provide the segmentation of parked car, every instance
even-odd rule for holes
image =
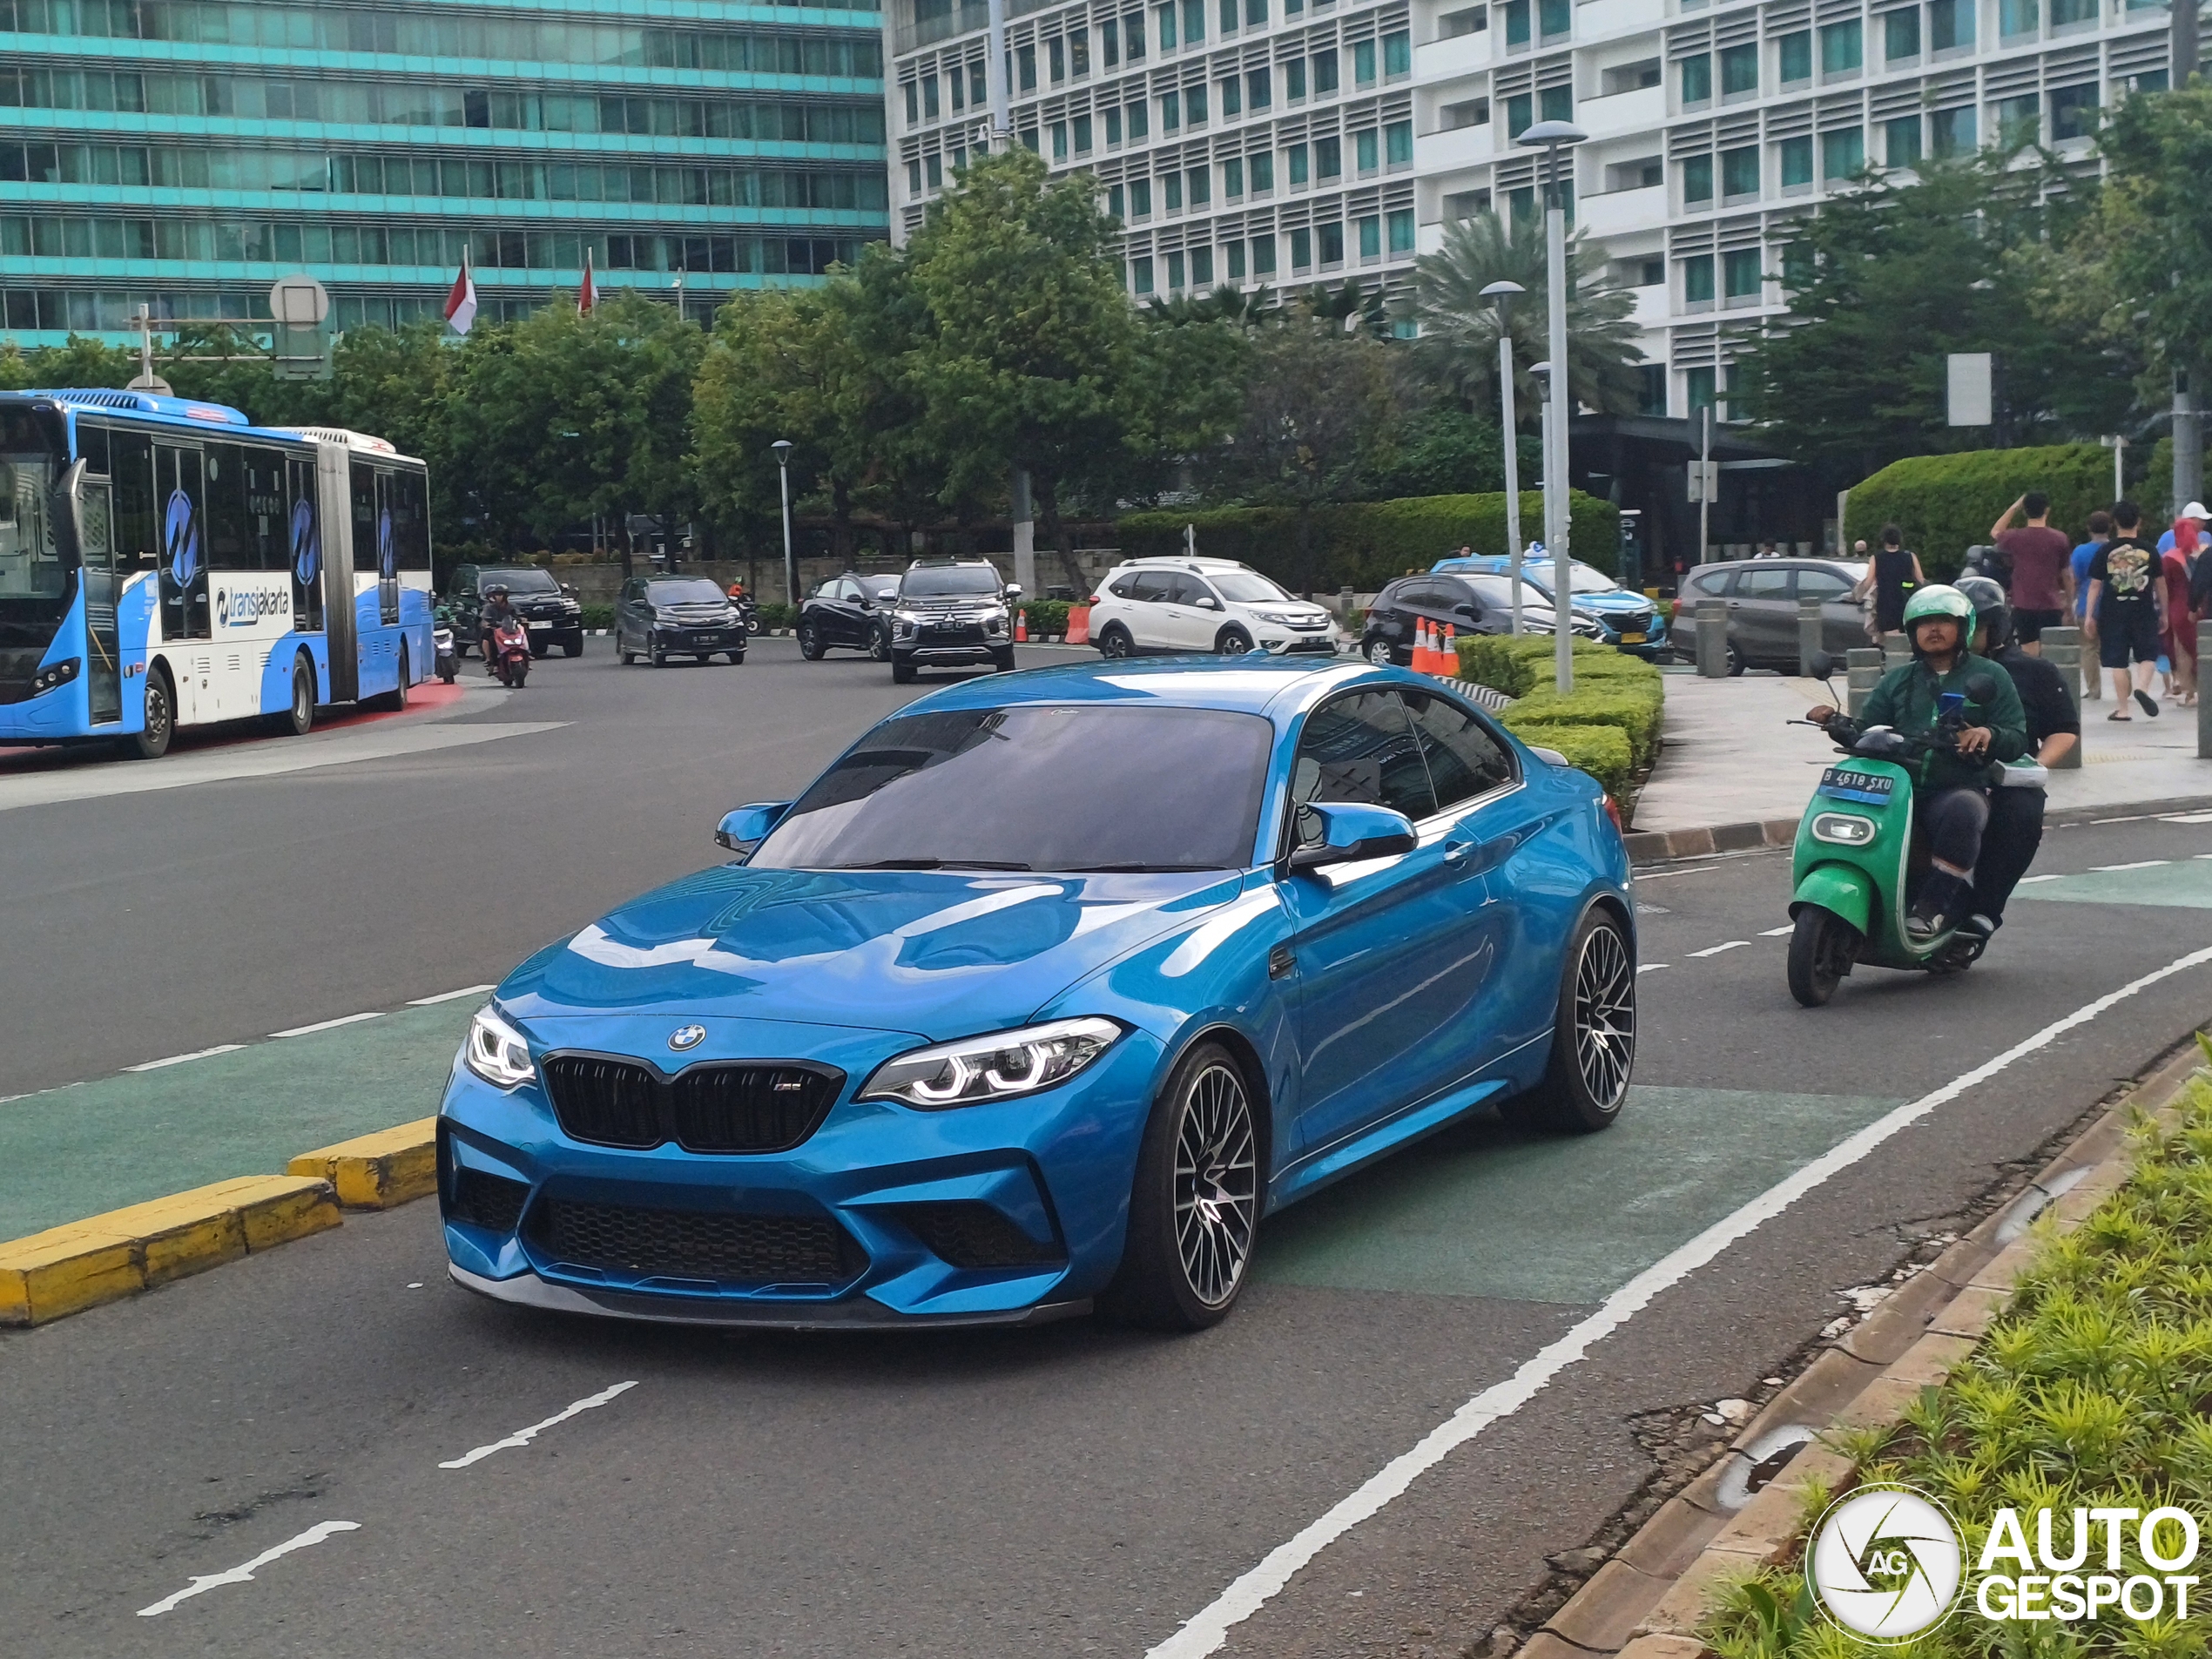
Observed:
[[[572,588],[558,583],[549,571],[536,566],[464,564],[455,568],[446,602],[452,613],[457,651],[464,655],[479,643],[482,589],[496,584],[508,588],[510,605],[523,617],[529,630],[533,655],[543,657],[556,644],[570,658],[583,652],[582,607]]]
[[[1695,610],[1700,600],[1723,599],[1728,606],[1728,672],[1739,675],[1749,667],[1775,668],[1794,675],[1798,667],[1798,600],[1817,597],[1822,601],[1822,648],[1834,655],[1869,645],[1862,608],[1847,597],[1867,569],[1863,563],[1838,559],[1752,559],[1705,564],[1687,575],[1681,584],[1672,630],[1675,651],[1694,660],[1697,633]]]
[[[1648,595],[1623,587],[1610,576],[1585,562],[1569,561],[1573,611],[1578,618],[1587,617],[1598,624],[1602,642],[1652,661],[1665,661],[1672,655],[1667,618]],[[1443,559],[1433,567],[1433,572],[1510,576],[1510,560],[1503,555]],[[1539,550],[1523,563],[1523,583],[1534,588],[1545,604],[1551,604],[1554,567]]]
[[[796,636],[802,658],[817,661],[830,649],[860,649],[880,662],[890,655],[891,614],[901,579],[898,574],[860,575],[850,570],[823,581],[802,602]]]
[[[457,1284],[506,1303],[583,1314],[727,1326],[882,1327],[1023,1324],[1090,1311],[1170,1331],[1215,1325],[1239,1298],[1262,1217],[1462,1117],[1496,1107],[1528,1129],[1574,1135],[1608,1129],[1625,1103],[1636,1039],[1636,928],[1623,838],[1592,779],[1524,745],[1441,683],[1350,660],[1256,657],[1225,662],[1081,662],[941,688],[873,727],[793,801],[738,806],[716,833],[734,858],[643,895],[528,958],[474,1015],[436,1118],[442,1239]]]
[[[1110,657],[1201,651],[1238,655],[1258,648],[1279,652],[1334,655],[1342,648],[1343,636],[1332,614],[1322,606],[1294,597],[1269,578],[1237,561],[1206,557],[1156,557],[1128,561],[1111,570],[1090,601],[1090,638],[1102,655]]]
[[[733,665],[744,663],[748,634],[738,607],[714,581],[696,577],[637,577],[624,583],[615,610],[614,647],[623,664],[630,665],[642,654],[656,668],[663,667],[671,655],[691,655],[703,664],[721,651]]]
[[[894,683],[912,683],[920,668],[988,664],[1002,672],[1014,669],[1012,603],[1020,597],[1020,587],[1007,583],[988,559],[968,556],[939,556],[917,559],[901,577],[890,606],[888,652]]]
[[[1376,664],[1410,665],[1416,634],[1423,622],[1440,631],[1448,624],[1459,633],[1503,634],[1511,632],[1511,583],[1507,577],[1482,575],[1432,575],[1401,577],[1386,585],[1369,610],[1360,644],[1361,653]],[[1554,629],[1554,612],[1524,578],[1521,610],[1524,632],[1550,636]],[[1596,620],[1577,614],[1570,627],[1576,637],[1602,640],[1604,632]]]

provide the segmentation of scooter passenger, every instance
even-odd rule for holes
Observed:
[[[2080,743],[2080,716],[2059,670],[2047,660],[2027,655],[2013,635],[2012,610],[2003,590],[1989,577],[1965,577],[1956,583],[1975,608],[1974,651],[2005,668],[2020,697],[2030,752],[2046,768],[2056,764]],[[2042,787],[2006,786],[1991,791],[1989,817],[1975,871],[1972,914],[1959,926],[1962,932],[1986,940],[2000,925],[2011,894],[2032,864],[2042,836],[2046,792]]]
[[[1955,587],[1937,583],[1917,590],[1905,607],[1902,624],[1913,648],[1913,660],[1889,671],[1875,687],[1858,720],[1863,726],[1887,725],[1907,736],[1932,738],[1940,734],[1944,694],[1964,696],[1968,723],[1959,729],[1953,748],[1929,747],[1913,762],[1915,819],[1927,842],[1932,863],[1905,924],[1916,942],[1933,939],[1971,913],[1973,875],[1989,814],[1988,762],[2015,759],[2027,752],[2025,714],[2013,681],[1996,664],[1966,649],[1974,613],[1971,601]],[[1823,705],[1809,711],[1807,718],[1824,725],[1838,711]],[[1987,680],[1986,698],[1977,698],[1968,687],[1978,675]]]
[[[494,583],[482,591],[483,604],[479,615],[479,640],[488,675],[496,676],[498,651],[494,640],[495,631],[502,624],[513,621],[516,615],[509,602],[508,588]]]

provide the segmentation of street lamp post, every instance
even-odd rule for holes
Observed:
[[[1513,297],[1527,292],[1521,285],[1507,280],[1487,285],[1480,293],[1494,302],[1498,317],[1501,423],[1511,592],[1511,635],[1522,634],[1522,543],[1521,533],[1514,361],[1510,329],[1510,309]]]
[[[796,611],[799,603],[792,543],[787,462],[794,445],[788,440],[778,440],[771,445],[779,465],[781,502],[782,530],[787,606]]]
[[[1532,125],[1519,136],[1518,143],[1546,151],[1545,180],[1548,355],[1554,369],[1550,444],[1545,464],[1546,541],[1553,556],[1556,688],[1562,695],[1572,690],[1571,635],[1571,563],[1568,499],[1568,431],[1574,404],[1568,364],[1565,214],[1560,187],[1561,151],[1587,139],[1588,132],[1567,120],[1547,120]]]

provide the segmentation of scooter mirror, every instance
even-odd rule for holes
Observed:
[[[1997,691],[1994,684],[1987,675],[1976,674],[1967,681],[1966,690],[1968,697],[1973,700],[1986,705],[1994,698]]]
[[[1810,666],[1812,677],[1824,682],[1832,678],[1837,664],[1832,654],[1824,651],[1817,651],[1810,658]]]

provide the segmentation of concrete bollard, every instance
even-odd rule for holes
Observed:
[[[1902,633],[1885,635],[1881,647],[1884,657],[1885,667],[1892,668],[1912,660],[1912,650],[1909,637]]]
[[[1816,598],[1801,598],[1798,602],[1797,637],[1800,676],[1810,677],[1813,676],[1812,658],[1824,651],[1824,602]]]
[[[1695,643],[1696,673],[1703,678],[1727,678],[1727,604],[1717,599],[1698,601],[1695,614]]]
[[[1860,716],[1868,698],[1885,671],[1883,651],[1870,647],[1853,649],[1847,652],[1848,676],[1847,679],[1846,713],[1855,718]]]
[[[2081,644],[2080,632],[2075,628],[2045,628],[2040,634],[2042,658],[2056,670],[2061,681],[2066,685],[2077,718],[2081,711],[2080,692]],[[2079,742],[2055,763],[2055,769],[2079,769],[2082,764],[2083,744]]]
[[[2212,617],[2198,621],[2196,632],[2197,704],[2197,754],[2200,759],[2212,759],[2212,702],[2209,702],[2204,694],[2205,664],[2208,652],[2212,651]]]

